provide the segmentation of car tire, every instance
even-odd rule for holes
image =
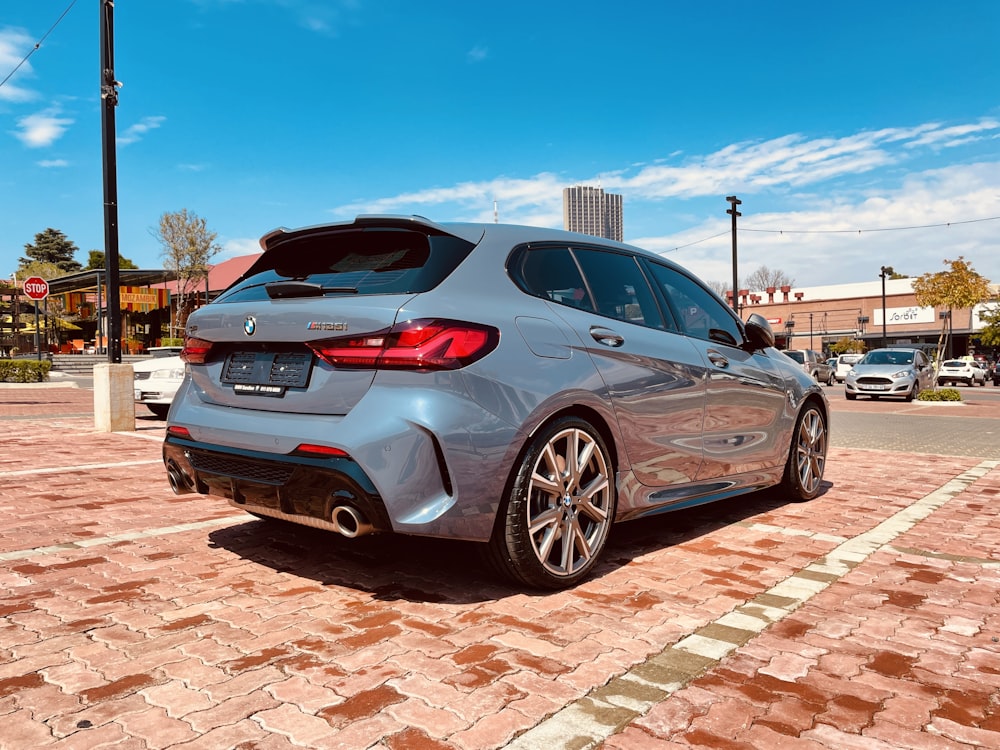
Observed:
[[[501,505],[487,552],[487,560],[492,567],[518,582],[542,589],[556,590],[574,585],[591,573],[606,545],[616,508],[615,470],[608,450],[599,432],[587,421],[573,417],[563,417],[541,429],[523,453],[510,482],[506,499]]]
[[[832,372],[826,381],[826,385],[831,387],[835,385],[836,384],[836,380],[835,376]]]
[[[919,395],[920,391],[919,384],[915,382],[910,391],[906,394],[905,399],[906,402],[911,402]]]
[[[789,455],[781,488],[796,502],[812,500],[820,493],[825,466],[828,441],[826,418],[820,408],[814,402],[808,402],[798,416],[792,438]]]

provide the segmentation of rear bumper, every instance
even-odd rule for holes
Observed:
[[[489,540],[510,465],[510,455],[524,438],[508,424],[455,392],[414,389],[375,389],[346,416],[298,414],[232,408],[203,402],[194,387],[185,383],[174,400],[169,423],[190,430],[190,438],[166,437],[163,454],[172,483],[187,491],[220,496],[253,513],[329,529],[334,509],[345,504],[360,511],[373,530],[475,541]],[[345,450],[347,457],[323,457],[301,454],[296,448],[304,443]]]
[[[277,457],[265,453],[214,446],[168,436],[163,443],[163,459],[176,492],[194,492],[225,497],[235,506],[256,514],[282,518],[315,527],[336,530],[335,508],[349,506],[358,512],[375,531],[390,531],[391,525],[384,504],[371,483],[356,464],[348,458],[335,457],[319,459],[299,457]]]

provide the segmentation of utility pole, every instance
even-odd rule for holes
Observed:
[[[882,266],[880,270],[880,275],[882,283],[882,348],[886,348],[887,344],[887,340],[886,325],[887,321],[886,300],[886,278],[894,273],[892,266]]]
[[[732,216],[731,227],[732,225],[732,305],[734,310],[739,316],[738,285],[737,246],[737,217],[743,215],[735,208],[742,203],[736,196],[729,196],[725,198],[732,206],[725,212]]]
[[[117,192],[115,138],[115,108],[118,102],[118,88],[122,85],[115,79],[114,66],[113,15],[114,0],[100,0],[100,93],[102,108],[102,144],[104,175],[105,273],[105,296],[107,307],[107,348],[108,362],[94,365],[94,403],[95,427],[100,431],[131,431],[135,429],[135,404],[132,397],[134,382],[132,365],[122,363],[121,343],[122,326],[119,262]]]
[[[122,326],[121,319],[118,228],[115,128],[115,108],[118,102],[118,88],[122,85],[114,79],[114,0],[100,0],[101,83],[100,88],[102,104],[102,140],[105,238],[105,260],[108,339],[107,346],[108,362],[114,364],[122,362],[121,346]]]

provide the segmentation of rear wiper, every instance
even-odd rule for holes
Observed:
[[[294,281],[285,281],[269,282],[264,285],[269,297],[273,299],[300,297],[322,296],[328,293],[357,294],[359,289],[352,287],[328,287],[314,282]]]

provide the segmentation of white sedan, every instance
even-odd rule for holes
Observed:
[[[185,364],[178,355],[169,357],[157,357],[133,364],[134,378],[134,399],[137,404],[145,404],[152,413],[162,419],[166,418],[171,403],[185,376]]]

